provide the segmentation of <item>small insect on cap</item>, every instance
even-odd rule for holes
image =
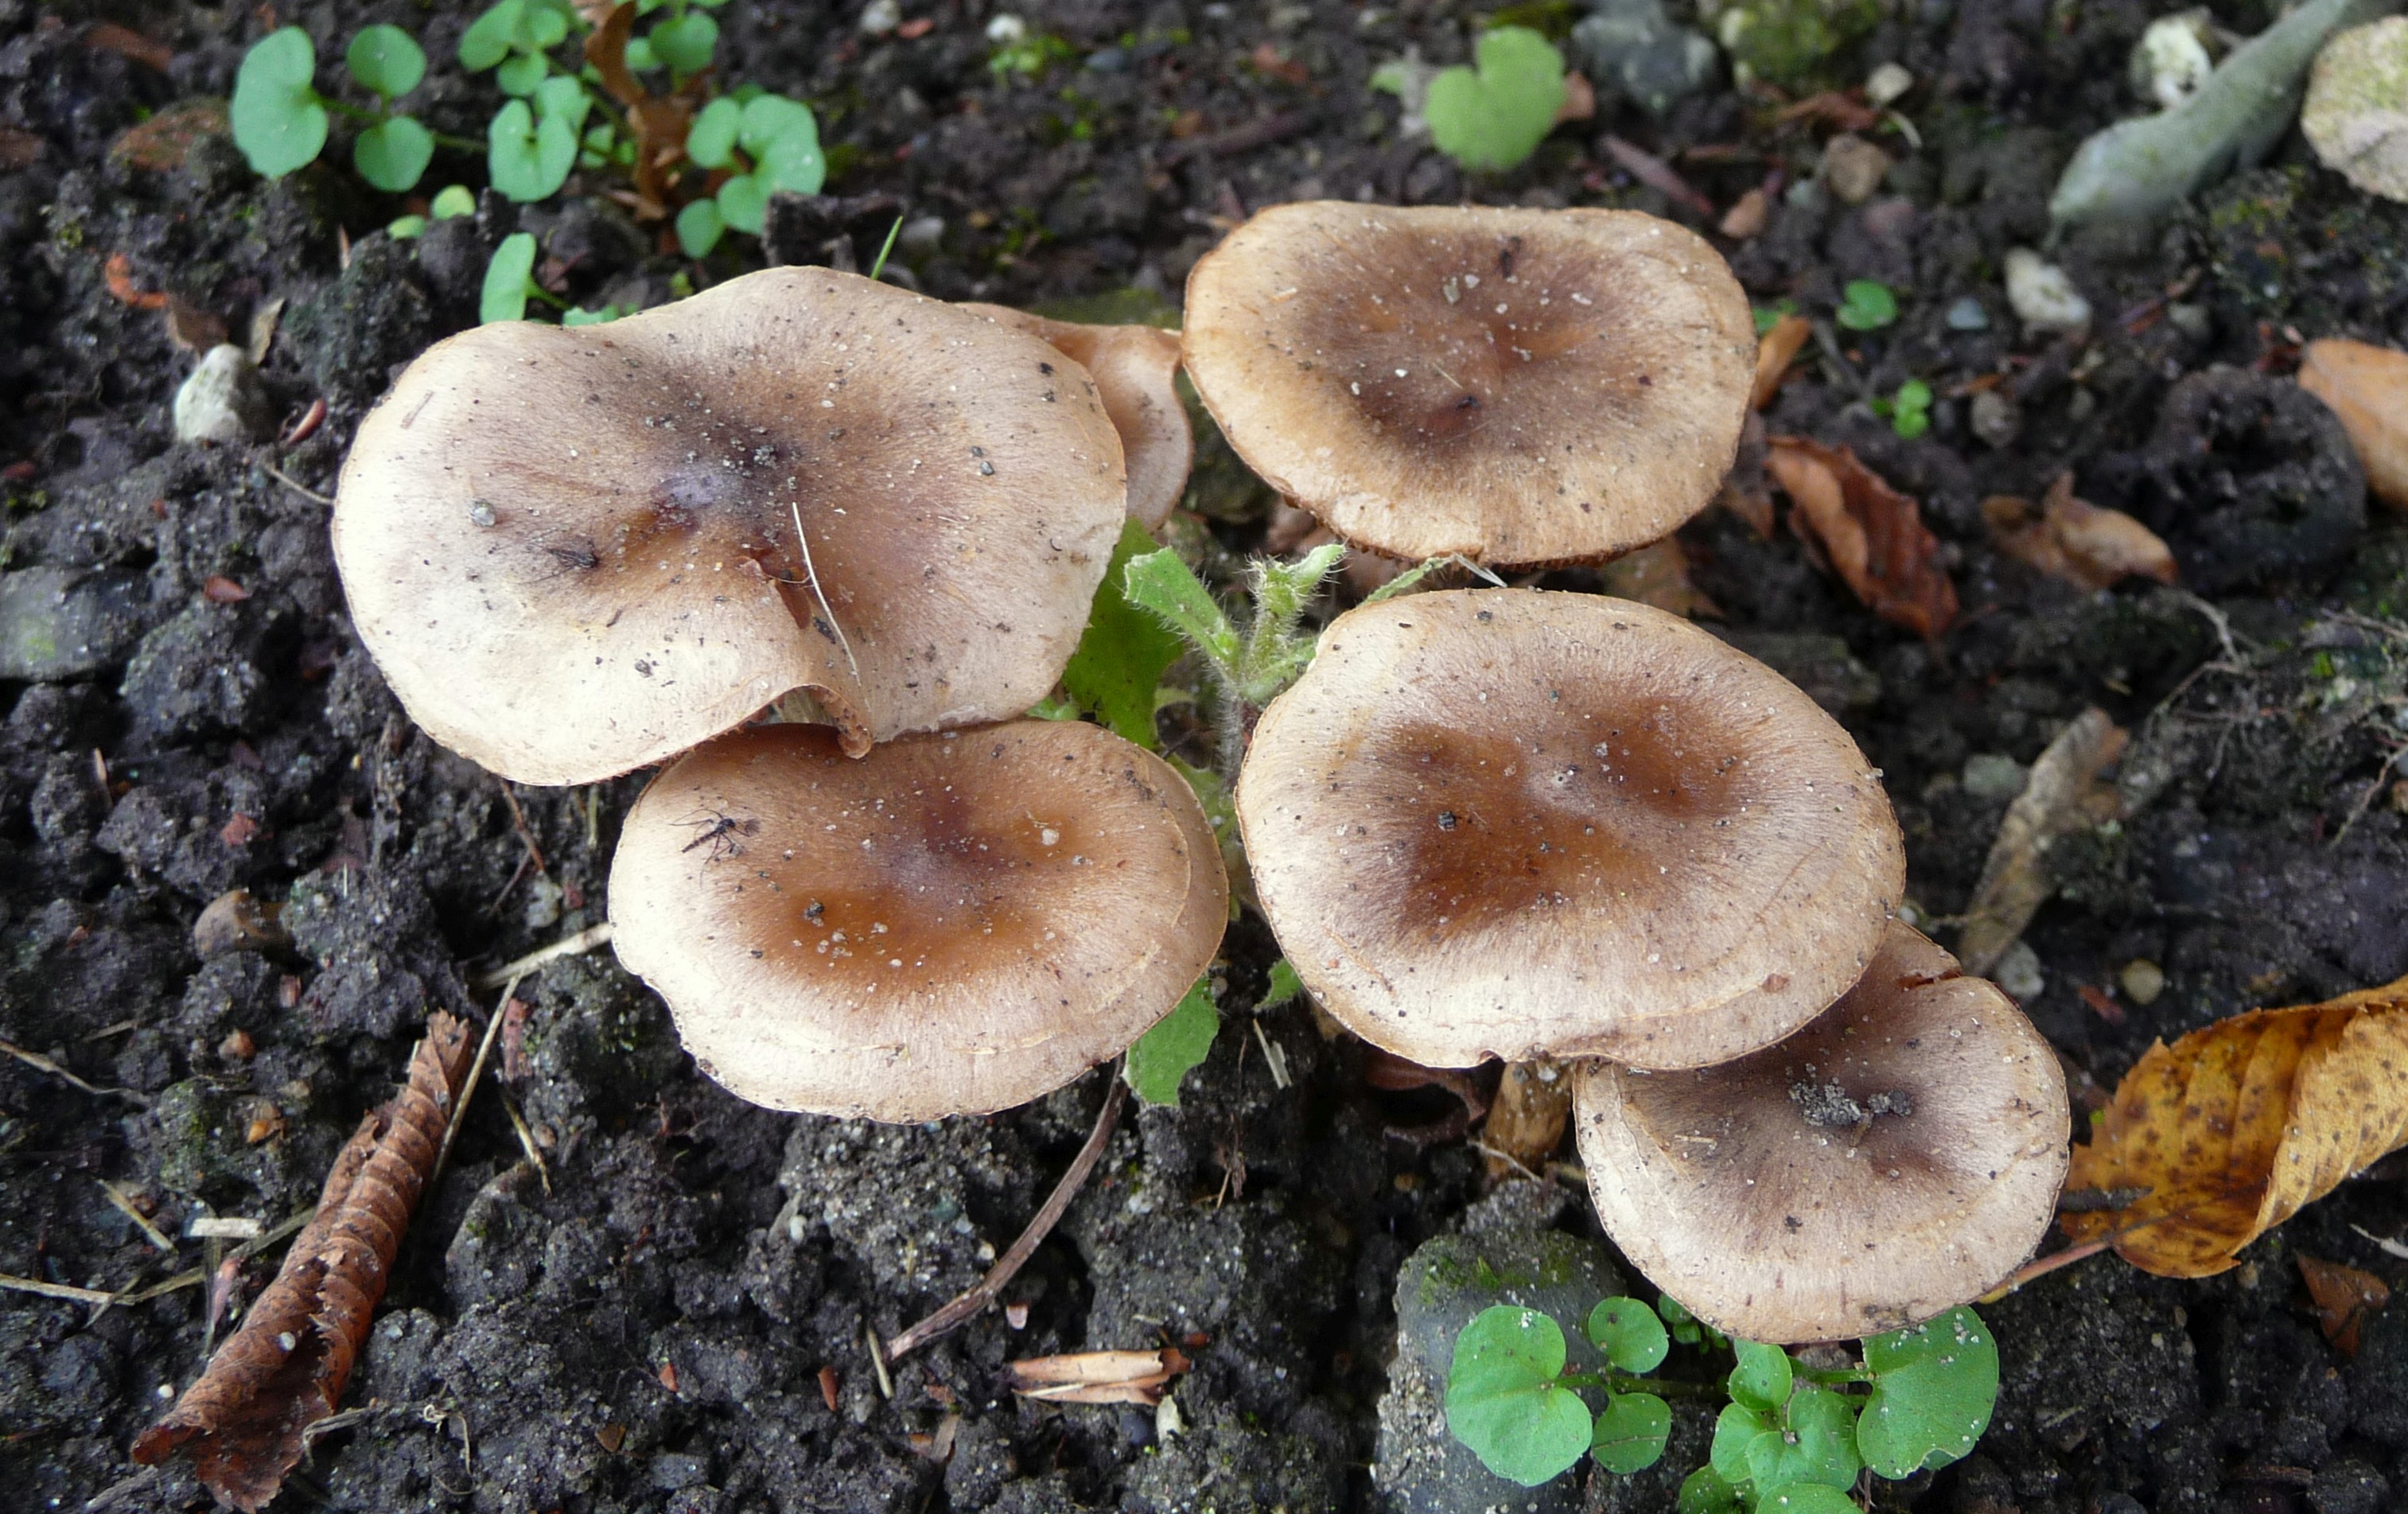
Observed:
[[[1455,553],[1504,567],[1599,559],[1665,537],[1712,499],[1733,461],[1752,387],[1756,346],[1750,305],[1718,253],[1695,233],[1650,215],[1616,210],[1382,207],[1307,201],[1267,209],[1238,228],[1197,265],[1189,280],[1182,338],[1190,378],[1237,453],[1258,473],[1351,542],[1410,560]]]
[[[1734,1336],[1776,1343],[1853,1338],[1911,1325],[1977,1297],[2005,1277],[2032,1252],[2047,1229],[2068,1164],[2069,1103],[2055,1054],[2008,998],[1989,982],[1961,975],[1956,959],[1904,924],[1895,924],[1862,980],[1803,1031],[1776,1045],[1720,1067],[1651,1074],[1598,1060],[1577,1070],[1573,1098],[1580,1149],[1605,1229],[1639,1269],[1705,1320]]]
[[[489,324],[439,343],[418,359],[364,423],[342,475],[332,527],[336,556],[362,638],[411,716],[441,743],[510,779],[541,784],[588,783],[656,761],[737,725],[791,690],[810,689],[853,755],[900,733],[1015,716],[1047,694],[1075,648],[1125,510],[1121,446],[1085,370],[1037,339],[890,286],[820,267],[761,271],[644,315],[575,330],[526,323]]]
[[[1259,721],[1237,801],[1260,903],[1300,978],[1336,1017],[1369,1041],[1426,1066],[1595,1055],[1658,1068],[1703,1065],[1756,1050],[1802,1026],[1861,974],[1903,889],[1902,839],[1877,778],[1846,733],[1796,686],[1678,616],[1602,596],[1510,589],[1433,592],[1360,607],[1332,623],[1308,672]]]
[[[683,757],[662,772],[631,810],[611,869],[609,901],[618,956],[667,1001],[685,1045],[705,1072],[740,1097],[774,1108],[901,1122],[988,1112],[1036,1099],[1125,1047],[1176,1004],[1213,957],[1226,921],[1227,886],[1214,836],[1191,789],[1162,759],[1091,724],[1022,721],[967,731],[907,737],[849,761],[824,728],[775,725],[737,731]]]
[[[1092,324],[1063,322],[996,305],[969,303],[958,307],[1030,334],[1056,348],[1089,371],[1123,444],[1128,476],[1128,512],[1149,530],[1159,529],[1182,497],[1193,464],[1194,440],[1188,414],[1174,382],[1181,357],[1179,332],[1140,324]]]

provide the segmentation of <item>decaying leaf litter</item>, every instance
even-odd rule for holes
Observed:
[[[599,916],[591,913],[624,786],[586,797],[523,792],[527,849],[491,783],[453,770],[383,703],[348,647],[311,504],[240,454],[166,449],[165,310],[112,296],[102,252],[122,252],[136,296],[167,292],[240,330],[260,307],[292,301],[268,353],[296,432],[318,397],[328,420],[258,464],[319,491],[385,367],[466,318],[456,280],[423,255],[394,257],[324,184],[263,192],[225,164],[222,139],[181,169],[97,167],[134,108],[222,93],[239,45],[177,15],[128,17],[184,77],[11,15],[8,44],[29,64],[7,86],[36,160],[7,181],[11,574],[79,572],[151,595],[94,671],[7,685],[5,1035],[94,1086],[152,1101],[100,1099],[12,1059],[0,1272],[108,1294],[206,1258],[191,1219],[280,1218],[308,1204],[360,1112],[380,1102],[429,1003],[468,1009],[457,982]],[[1170,1506],[1207,1486],[1226,1505],[1372,1497],[1359,1473],[1386,1348],[1385,1279],[1411,1240],[1453,1222],[1489,1159],[1453,1141],[1391,1142],[1440,1110],[1419,1094],[1353,1091],[1352,1052],[1315,1032],[1305,1005],[1223,1039],[1176,1115],[1147,1115],[1115,1140],[1097,1190],[984,1324],[898,1369],[884,1400],[864,1325],[892,1333],[974,1282],[1091,1127],[1095,1091],[961,1132],[812,1132],[726,1108],[681,1069],[664,1025],[605,960],[558,961],[526,989],[523,1077],[466,1134],[456,1171],[406,1247],[352,1403],[383,1404],[323,1442],[305,1477],[366,1504],[572,1496],[624,1507],[722,1507],[776,1488],[799,1507]],[[1925,141],[1863,206],[1771,199],[1765,231],[1734,250],[1743,281],[1819,316],[1879,278],[1900,292],[1899,324],[1813,342],[1773,403],[1769,429],[1849,448],[1919,509],[1961,600],[1935,651],[1735,518],[1713,517],[1682,539],[1695,591],[1846,713],[1907,821],[1914,904],[1935,918],[1967,908],[2022,772],[2096,703],[2132,734],[2104,775],[2128,813],[2047,851],[2048,899],[2036,905],[2024,994],[2049,1032],[2103,1091],[2155,1037],[2389,980],[2401,962],[2397,527],[2376,525],[2345,561],[2277,555],[2196,604],[2180,588],[2117,588],[2104,599],[2029,573],[1996,551],[1980,502],[1994,493],[2037,500],[2071,468],[2080,497],[2180,543],[2150,456],[2164,368],[2285,362],[2287,331],[2399,344],[2397,211],[2338,190],[2292,140],[2267,168],[2206,190],[2176,246],[2086,247],[2078,235],[2049,254],[2072,270],[2096,312],[2089,341],[2022,336],[1981,259],[2040,244],[2048,176],[2072,140],[2130,109],[2094,61],[2121,54],[2140,18],[2079,17],[2073,32],[1973,7],[1877,43],[1925,82],[1902,106]],[[1018,305],[1159,280],[1174,289],[1210,222],[1283,197],[1453,199],[1457,181],[1426,146],[1351,133],[1362,79],[1408,40],[1451,62],[1464,48],[1455,16],[1179,19],[1190,34],[1123,70],[1057,76],[1168,161],[1193,139],[1141,113],[1157,100],[1215,131],[1300,119],[1288,136],[1178,155],[1151,183],[1142,155],[1069,131],[1086,107],[991,79],[970,20],[944,21],[906,48],[843,17],[726,11],[729,29],[814,102],[901,80],[933,109],[869,108],[857,186],[925,195],[945,228],[903,266],[935,293]],[[2376,1310],[2350,1368],[2354,1403],[2292,1391],[2327,1369],[2296,1269],[2243,1262],[2205,1296],[2077,1274],[1999,1306],[2009,1399],[1981,1464],[1928,1495],[2081,1507],[2109,1492],[2186,1507],[2258,1464],[2304,1468],[2329,1504],[2372,1476],[2401,1487],[2385,1398],[2398,1338]],[[5,1307],[10,1469],[70,1502],[112,1485],[161,1382],[195,1374],[208,1300],[196,1286],[137,1305],[13,1296]],[[1744,132],[1729,92],[1564,132],[1499,196],[1670,205],[1622,180],[1606,134],[1728,206],[1768,163],[1690,155],[1736,141],[1786,154],[1792,182],[1811,177],[1821,127]],[[1000,1362],[1211,1338],[1178,1380],[1183,1433],[1103,1410],[1022,1417],[991,1404]],[[2298,1247],[2399,1280],[2380,1181],[2346,1184],[2259,1247]],[[296,945],[201,959],[184,925],[230,884],[285,901]],[[604,214],[543,227],[580,293],[666,280]],[[1264,504],[1210,464],[1197,494],[1220,512],[1192,546],[1250,546]],[[1929,371],[1944,398],[1932,436],[1909,441],[1863,402]],[[1076,49],[1105,52],[1153,22],[1032,15]],[[1238,937],[1224,1004],[1243,1013],[1268,944]],[[516,1102],[560,1191],[547,1197],[508,1117]],[[180,1247],[170,1262],[96,1182],[97,1174]],[[940,1467],[911,1439],[959,1417]],[[1009,244],[1015,203],[1038,208],[1042,235]],[[2348,246],[2357,260],[2311,267],[2300,255]]]

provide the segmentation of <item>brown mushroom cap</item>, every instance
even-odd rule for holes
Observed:
[[[1047,694],[1077,644],[1125,510],[1120,444],[1084,371],[1036,339],[891,286],[822,268],[783,267],[754,274],[650,313],[578,330],[519,322],[483,325],[429,349],[363,424],[343,473],[333,521],[334,548],[361,636],[409,714],[438,741],[507,777],[537,784],[587,783],[658,760],[733,726],[795,688],[812,690],[855,753],[898,733],[1015,716]]]
[[[1598,559],[1664,537],[1711,500],[1733,460],[1753,382],[1756,344],[1749,303],[1712,245],[1674,223],[1620,210],[1374,207],[1334,201],[1275,206],[1248,221],[1197,264],[1188,283],[1183,338],[1188,373],[1234,449],[1257,473],[1352,542],[1408,560],[1456,553],[1503,566]]]
[[[609,901],[618,956],[668,1002],[684,1043],[704,1071],[742,1098],[771,1107],[901,1122],[991,1111],[1041,1096],[1126,1046],[1176,1004],[1213,957],[1226,921],[1226,883],[1214,836],[1189,786],[1159,757],[1091,724],[1022,721],[973,730],[905,738],[850,761],[822,728],[773,724],[729,734],[677,760],[649,786],[629,815],[611,869]]]
[[[1182,496],[1195,456],[1192,425],[1174,382],[1181,359],[1180,333],[1142,324],[1092,324],[1063,322],[999,306],[968,302],[960,308],[1029,333],[1057,349],[1088,370],[1121,440],[1126,463],[1128,512],[1149,530],[1158,530]]]
[[[1850,1338],[1908,1326],[1982,1295],[2028,1257],[2046,1232],[2068,1164],[2069,1106],[2061,1073],[2052,1050],[2005,995],[1987,981],[1959,975],[1956,959],[1903,924],[1896,924],[1861,982],[1798,1035],[1734,1063],[1653,1074],[1598,1060],[1577,1070],[1573,1092],[1580,1149],[1605,1229],[1639,1270],[1706,1321],[1737,1337],[1778,1343]]]
[[[1762,665],[1673,615],[1602,596],[1510,589],[1432,592],[1355,609],[1331,625],[1308,672],[1263,714],[1240,781],[1238,809],[1258,898],[1298,975],[1338,1019],[1376,1045],[1426,1065],[1465,1066],[1488,1057],[1607,1056],[1640,1065],[1680,1068],[1727,1060],[1776,1041],[1808,1021],[1862,973],[1903,889],[1902,842],[1883,788],[1848,735],[1804,694]]]

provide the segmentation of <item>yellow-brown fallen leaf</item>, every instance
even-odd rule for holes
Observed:
[[[2054,739],[2033,766],[2025,787],[2010,806],[1993,844],[1960,930],[1956,953],[1969,973],[1985,974],[2014,942],[2056,887],[2045,855],[2058,838],[2117,817],[2122,807],[2115,788],[2099,782],[2098,773],[2123,752],[2128,737],[2101,709],[2087,709]]]
[[[1190,1361],[1174,1347],[1154,1351],[1109,1350],[1011,1361],[1004,1365],[1007,1380],[1013,1392],[1025,1397],[1054,1403],[1156,1405],[1169,1379],[1189,1370]]]
[[[2128,1262],[2155,1275],[2186,1277],[2212,1276],[2232,1266],[2238,1249],[2408,1139],[2408,978],[2313,1005],[2243,1013],[2149,1049],[2119,1085],[2087,1145],[2072,1148],[2068,1195],[2140,1190],[2128,1204],[2061,1214],[2060,1224],[2075,1243],[2106,1238]]]
[[[1606,593],[1618,598],[1632,600],[1684,617],[1700,615],[1720,618],[1722,613],[1713,600],[1690,582],[1687,555],[1677,538],[1669,537],[1620,556],[1604,566],[1600,574]]]
[[[1794,313],[1782,316],[1760,335],[1750,407],[1759,410],[1770,402],[1779,390],[1789,367],[1812,332],[1812,323],[1807,317]]]
[[[2352,340],[2326,339],[2306,344],[2297,382],[2327,404],[2341,420],[2360,458],[2371,492],[2395,509],[2408,512],[2408,353]]]
[[[2075,497],[2070,470],[2054,480],[2040,508],[2017,496],[1993,496],[1982,501],[1982,512],[2000,550],[2035,569],[2086,589],[2104,589],[2127,576],[2143,576],[2171,585],[2177,581],[2177,567],[2168,545],[2140,522],[2125,512],[2095,506]]]
[[[2315,1308],[2321,1328],[2331,1345],[2350,1358],[2358,1354],[2364,1318],[2386,1305],[2391,1292],[2387,1284],[2372,1273],[2300,1254],[2295,1257]]]
[[[1792,526],[1827,554],[1831,564],[1861,601],[1884,618],[1927,638],[1937,638],[1954,620],[1959,608],[1954,585],[1941,561],[1940,542],[1921,523],[1916,501],[1890,487],[1844,447],[1828,447],[1802,438],[1784,436],[1770,440],[1767,467],[1796,505]]]

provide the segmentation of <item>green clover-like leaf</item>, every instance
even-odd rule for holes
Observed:
[[[792,136],[781,137],[771,143],[763,156],[758,173],[773,192],[784,191],[801,195],[816,195],[824,183],[826,169],[824,158],[814,135],[810,137]]]
[[[472,216],[477,207],[475,195],[465,186],[455,183],[445,187],[433,197],[430,207],[430,215],[436,220]]]
[[[426,63],[423,51],[412,37],[396,26],[380,23],[365,27],[353,37],[346,52],[346,65],[356,82],[390,101],[414,90],[424,77]]]
[[[1738,1490],[1709,1464],[1690,1474],[1682,1483],[1677,1495],[1676,1514],[1740,1514],[1743,1507]]]
[[[1867,1368],[1873,1374],[1872,1394],[1862,1413],[1856,1432],[1858,1449],[1867,1465],[1884,1478],[1901,1479],[1922,1469],[1942,1467],[1968,1454],[1987,1428],[2000,1382],[1996,1339],[1971,1308],[1961,1306],[1913,1329],[1870,1337],[1864,1344]]]
[[[688,131],[685,147],[688,158],[699,166],[711,170],[729,166],[744,114],[743,107],[724,95],[711,101],[697,114]]]
[[[582,132],[593,105],[593,99],[581,79],[572,76],[562,75],[547,78],[538,86],[530,100],[539,118],[557,118],[566,122],[573,132]]]
[[[1164,672],[1184,653],[1184,643],[1156,617],[1130,604],[1125,593],[1125,569],[1132,557],[1157,550],[1157,544],[1140,522],[1128,518],[1095,597],[1088,624],[1062,676],[1063,688],[1078,704],[1125,739],[1154,750],[1158,745],[1154,723],[1156,691]]]
[[[1274,962],[1268,972],[1266,990],[1257,1007],[1260,1011],[1274,1008],[1291,1002],[1302,994],[1303,985],[1294,967],[1284,957]]]
[[[392,194],[405,192],[415,186],[431,160],[436,142],[424,126],[408,115],[395,115],[366,127],[354,141],[353,164],[360,176],[375,187]]]
[[[1777,1410],[1790,1396],[1793,1378],[1792,1363],[1786,1352],[1780,1347],[1746,1341],[1733,1343],[1738,1363],[1728,1377],[1727,1389],[1734,1401],[1766,1412]]]
[[[1629,1373],[1647,1373],[1659,1366],[1669,1353],[1670,1340],[1664,1324],[1654,1310],[1637,1298],[1616,1297],[1601,1301],[1592,1311],[1585,1325],[1588,1336],[1614,1367]]]
[[[492,257],[482,284],[480,320],[485,323],[523,320],[526,302],[532,289],[532,272],[538,249],[534,235],[521,231],[505,238]]]
[[[1635,1392],[1612,1395],[1606,1409],[1596,1416],[1591,1450],[1598,1464],[1616,1474],[1630,1475],[1653,1465],[1663,1456],[1670,1431],[1670,1412],[1666,1401],[1652,1393]]]
[[[1186,1074],[1205,1060],[1221,1023],[1209,979],[1200,977],[1172,1011],[1137,1040],[1128,1050],[1124,1075],[1131,1088],[1146,1103],[1176,1107],[1180,1102],[1180,1087]]]
[[[717,195],[718,212],[728,228],[757,236],[763,228],[770,188],[759,174],[745,174],[731,178],[722,184]]]
[[[1761,1492],[1755,1507],[1756,1514],[1862,1514],[1859,1506],[1846,1492],[1825,1484],[1808,1482],[1788,1485]]]
[[[1577,1394],[1556,1382],[1563,1370],[1567,1348],[1560,1329],[1551,1317],[1527,1308],[1496,1305],[1477,1315],[1457,1335],[1443,1401],[1449,1429],[1493,1474],[1524,1486],[1539,1486],[1570,1468],[1592,1445],[1595,1431],[1589,1410]]]
[[[655,25],[648,35],[652,52],[680,78],[697,73],[709,66],[719,37],[719,25],[710,16],[691,10],[684,16],[665,21]]]
[[[711,200],[696,200],[682,208],[676,218],[675,228],[681,251],[690,258],[700,259],[709,255],[724,234],[724,224],[716,203]]]
[[[551,74],[548,59],[537,53],[519,53],[509,58],[495,69],[495,82],[505,94],[522,98],[533,95]]]
[[[1856,1447],[1854,1407],[1843,1395],[1818,1386],[1799,1385],[1774,1420],[1773,1429],[1750,1442],[1746,1458],[1751,1478],[1759,1491],[1817,1481],[1839,1489],[1853,1486],[1861,1465]]]
[[[1839,325],[1855,331],[1871,331],[1889,325],[1899,318],[1899,308],[1895,295],[1886,285],[1872,280],[1854,280],[1843,287],[1843,302],[1835,312],[1834,319]]]
[[[1659,1295],[1656,1309],[1674,1339],[1683,1344],[1694,1345],[1699,1342],[1701,1332],[1699,1324],[1684,1305],[1668,1294]]]
[[[482,13],[462,34],[456,50],[462,65],[472,73],[495,66],[509,56],[521,33],[527,0],[497,0],[496,4]]]
[[[427,228],[428,223],[427,217],[416,214],[405,214],[388,223],[386,227],[387,235],[395,240],[408,240],[422,236]]]
[[[1737,1402],[1727,1404],[1719,1413],[1711,1445],[1710,1464],[1725,1482],[1736,1486],[1750,1481],[1749,1450],[1758,1438],[1775,1432],[1770,1415]]]
[[[507,101],[489,126],[489,171],[494,187],[511,199],[524,204],[544,199],[560,190],[575,162],[578,150],[576,130],[564,117],[548,115],[538,120],[524,100]]]
[[[229,120],[235,142],[255,172],[272,180],[291,173],[314,161],[322,150],[328,132],[328,114],[312,87],[316,63],[312,40],[299,26],[286,26],[269,34],[244,53],[229,107]]]
[[[1457,65],[1440,71],[1430,81],[1423,110],[1437,146],[1469,170],[1510,169],[1528,158],[1551,129],[1568,94],[1562,55],[1543,35],[1527,27],[1499,26],[1482,34],[1475,48],[1476,68]]]

